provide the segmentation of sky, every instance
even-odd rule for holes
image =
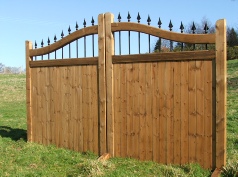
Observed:
[[[93,16],[95,20],[95,25],[97,22],[98,14],[109,12],[113,13],[116,21],[119,11],[122,17],[122,21],[126,21],[127,14],[130,12],[132,22],[137,22],[136,18],[139,11],[141,18],[141,23],[146,24],[147,17],[150,15],[151,21],[151,26],[157,27],[158,19],[160,18],[162,22],[162,29],[168,30],[169,21],[171,20],[174,26],[173,31],[179,32],[179,27],[182,20],[184,26],[188,26],[193,21],[197,23],[201,22],[202,19],[208,19],[213,25],[219,19],[226,19],[228,27],[233,27],[238,31],[238,0],[155,0],[71,0],[0,0],[0,62],[6,66],[25,68],[25,41],[28,40],[33,42],[37,41],[39,49],[41,40],[44,39],[45,46],[49,36],[52,42],[55,34],[59,40],[62,29],[66,35],[69,25],[74,32],[74,26],[77,21],[79,28],[83,28],[83,20],[85,19],[88,27]],[[141,46],[146,45],[144,41],[148,39],[144,38],[141,39]],[[151,45],[156,42],[154,38]]]

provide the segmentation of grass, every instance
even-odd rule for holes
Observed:
[[[107,161],[101,162],[97,160],[97,156],[89,152],[83,153],[74,152],[69,150],[58,148],[54,146],[43,146],[38,144],[26,142],[26,122],[25,87],[25,75],[0,75],[0,176],[66,176],[70,177],[77,176],[190,176],[199,177],[210,176],[212,172],[202,169],[198,164],[190,164],[181,166],[163,165],[151,162],[141,162],[137,160],[124,158],[112,158]],[[227,151],[227,165],[223,171],[222,176],[226,177],[235,176],[238,170],[238,123],[237,119],[238,115],[238,101],[237,97],[238,93],[238,60],[233,60],[228,62],[228,85],[227,134],[227,140],[228,144]]]

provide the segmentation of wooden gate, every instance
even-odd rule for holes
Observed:
[[[128,22],[114,22],[112,13],[98,15],[98,24],[78,30],[56,42],[48,46],[37,49],[32,49],[32,43],[26,40],[27,100],[28,140],[44,144],[52,144],[82,152],[88,150],[100,155],[106,152],[118,157],[131,157],[143,160],[151,160],[166,164],[182,164],[196,162],[207,168],[213,168],[225,165],[226,157],[226,27],[225,20],[216,21],[216,34],[182,34],[163,30],[143,24]],[[215,44],[216,50],[187,51],[143,54],[115,55],[114,49],[115,45],[114,34],[121,31],[135,31],[178,42],[196,44]],[[70,43],[85,36],[98,34],[98,57],[70,58]],[[57,59],[55,51],[60,49],[69,44],[69,58]],[[48,60],[34,60],[35,56],[48,55]],[[50,53],[54,55],[54,59],[50,59]]]

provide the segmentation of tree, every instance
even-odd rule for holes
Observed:
[[[238,36],[236,32],[232,26],[231,30],[229,27],[227,30],[227,45],[230,47],[238,46]]]
[[[1,62],[0,65],[0,73],[3,73],[4,71],[4,67],[5,67]]]

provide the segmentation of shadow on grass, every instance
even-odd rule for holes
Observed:
[[[27,131],[23,129],[17,129],[16,127],[16,129],[6,126],[0,126],[0,136],[3,137],[10,138],[15,141],[17,141],[21,139],[25,141],[27,141]]]

